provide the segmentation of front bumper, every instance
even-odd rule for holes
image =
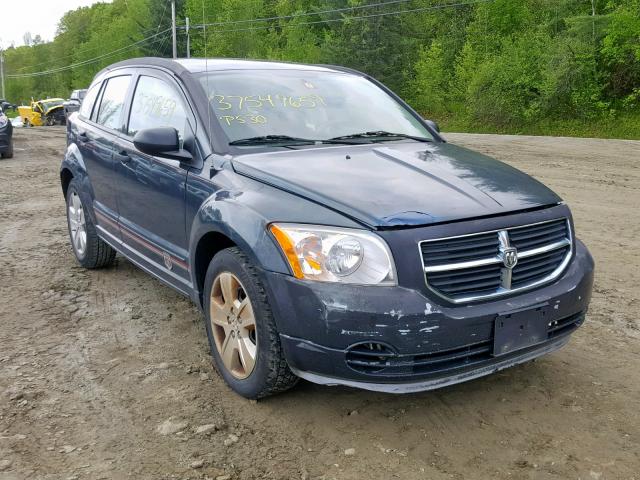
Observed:
[[[465,305],[446,305],[423,291],[401,287],[370,287],[339,285],[297,280],[290,276],[267,272],[267,285],[284,352],[290,367],[299,376],[316,383],[331,385],[340,384],[372,390],[398,393],[427,390],[476,378],[532,359],[558,349],[567,343],[572,332],[582,324],[590,300],[593,281],[593,261],[585,246],[577,240],[575,255],[565,272],[554,282],[540,288],[501,299]],[[549,324],[548,337],[535,345],[500,356],[493,356],[494,325],[496,316],[531,307],[545,307]],[[373,366],[352,359],[364,359],[353,355],[359,345],[382,345],[384,356]]]
[[[434,376],[430,378],[415,381],[384,383],[360,381],[356,381],[345,378],[334,378],[311,372],[303,371],[292,368],[293,372],[299,377],[314,383],[329,386],[341,385],[373,391],[398,394],[418,392],[432,390],[467,381],[494,373],[513,366],[530,361],[543,355],[554,352],[568,343],[569,336],[565,335],[560,338],[548,342],[537,347],[518,352],[518,354],[484,363],[478,366],[466,368],[461,368],[452,373]]]

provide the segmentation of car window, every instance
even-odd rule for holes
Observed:
[[[117,130],[121,128],[122,124],[122,113],[127,92],[131,78],[130,74],[110,78],[104,90],[96,119],[97,123],[109,128]]]
[[[91,87],[88,91],[82,104],[79,111],[80,115],[86,118],[90,118],[93,106],[99,93],[102,82],[99,82]]]
[[[140,76],[133,98],[128,128],[128,133],[131,137],[141,129],[160,127],[175,127],[183,141],[187,127],[187,116],[183,100],[177,90],[161,79],[148,76]]]

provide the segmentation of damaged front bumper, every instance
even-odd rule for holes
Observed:
[[[567,343],[571,334],[583,323],[590,299],[593,281],[593,260],[583,244],[577,240],[575,255],[564,273],[554,282],[542,287],[505,298],[463,305],[448,305],[430,295],[426,288],[350,286],[299,280],[287,275],[265,272],[273,310],[280,334],[282,347],[291,369],[299,376],[313,382],[328,385],[346,385],[370,390],[400,393],[433,389],[483,376],[555,351]],[[546,334],[530,344],[499,355],[494,353],[495,323],[499,316],[529,309],[544,309]]]
[[[345,378],[334,378],[311,372],[303,371],[292,368],[293,372],[301,378],[314,383],[329,386],[335,386],[339,385],[380,392],[397,394],[410,393],[432,390],[482,377],[519,364],[524,363],[557,350],[567,344],[569,340],[569,334],[532,349],[526,349],[506,358],[497,357],[494,361],[484,363],[477,367],[462,370],[457,372],[423,380],[398,383],[381,383],[349,380]]]

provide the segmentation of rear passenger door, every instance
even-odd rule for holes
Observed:
[[[124,126],[124,112],[125,102],[131,84],[132,73],[111,76],[98,85],[99,92],[90,92],[80,114],[83,121],[78,123],[78,129],[76,133],[77,143],[82,155],[94,193],[93,205],[97,223],[101,230],[119,239],[120,235],[117,223],[118,215],[118,209],[116,192],[115,167],[113,151],[118,135],[122,134]]]
[[[194,141],[195,118],[181,89],[173,79],[162,72],[150,69],[141,71],[137,78],[130,108],[127,127],[116,148],[118,183],[118,200],[122,238],[130,253],[138,257],[139,262],[187,294],[192,285],[189,271],[185,219],[185,186],[189,166],[178,161],[152,156],[138,151],[133,144],[133,138],[136,132],[142,129],[167,126],[176,128],[187,149],[196,156],[197,152],[186,145]]]

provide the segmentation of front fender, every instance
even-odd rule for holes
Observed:
[[[197,247],[201,239],[208,233],[218,233],[226,236],[249,256],[254,263],[262,269],[285,274],[289,274],[290,270],[281,253],[266,228],[269,220],[249,206],[236,200],[225,192],[220,191],[210,197],[203,203],[195,216],[191,229],[190,242],[190,262],[193,272]]]
[[[257,181],[238,175],[232,169],[228,168],[217,172],[212,179],[197,174],[189,176],[187,183],[187,215],[191,272],[196,272],[197,247],[205,235],[212,232],[224,235],[241,248],[261,271],[291,275],[289,266],[278,246],[266,228],[270,222],[280,222],[303,223],[351,228],[362,227],[339,213],[305,199]],[[194,287],[198,288],[197,277],[193,274]]]

